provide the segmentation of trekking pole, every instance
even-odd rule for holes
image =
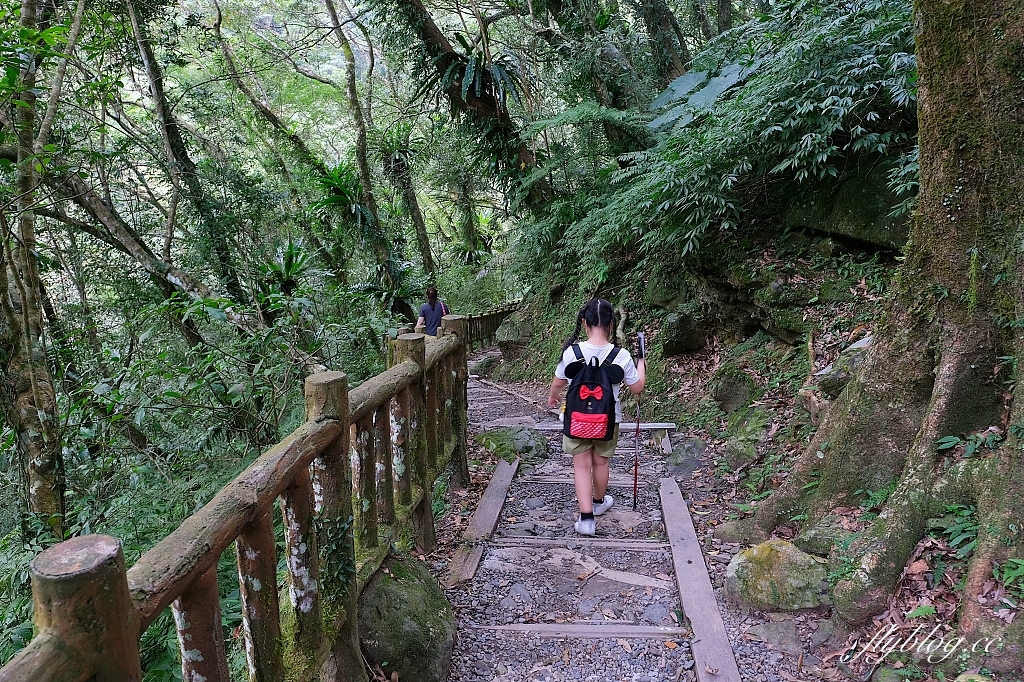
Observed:
[[[637,417],[636,421],[635,444],[634,469],[633,504],[632,510],[635,512],[637,508],[638,496],[638,473],[640,442],[640,396],[636,395],[636,411]],[[644,332],[638,332],[639,352],[639,359],[645,358],[645,347]]]

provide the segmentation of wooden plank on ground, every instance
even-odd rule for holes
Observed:
[[[573,477],[559,476],[544,476],[538,475],[521,478],[520,483],[549,484],[564,484],[573,485],[574,481]],[[611,487],[632,487],[633,482],[632,478],[610,476],[608,485]]]
[[[671,478],[662,478],[660,492],[663,514],[671,545],[676,580],[679,588],[684,616],[689,622],[694,634],[694,640],[691,645],[699,682],[741,682],[732,646],[729,640],[687,505],[675,480]]]
[[[449,567],[445,584],[450,588],[459,582],[473,578],[482,556],[483,548],[479,543],[490,538],[495,528],[509,489],[519,464],[518,458],[512,465],[503,460],[499,462],[463,536],[464,543],[456,552]]]
[[[678,427],[673,423],[640,423],[640,431],[674,430]],[[554,422],[542,422],[531,428],[542,431],[560,431],[563,427],[562,423]],[[630,428],[631,433],[635,430],[636,426],[634,422]]]
[[[544,637],[575,638],[656,638],[660,639],[673,638],[687,638],[689,630],[678,627],[633,625],[614,622],[596,623],[572,623],[485,625],[470,626],[478,630],[493,630],[519,632]]]
[[[668,543],[652,540],[640,540],[585,538],[555,538],[505,536],[493,538],[490,546],[501,547],[564,547],[568,549],[573,549],[586,547],[609,548],[624,550],[646,551],[661,550],[669,548]]]

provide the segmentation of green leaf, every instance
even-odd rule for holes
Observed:
[[[650,104],[649,109],[652,111],[659,109],[687,95],[700,85],[704,83],[707,78],[707,72],[694,71],[683,75],[673,80],[659,96]]]
[[[919,606],[907,614],[906,613],[906,618],[916,618],[934,615],[936,614],[936,610],[934,606]]]
[[[939,451],[944,450],[951,449],[957,446],[962,442],[960,438],[956,436],[947,436],[940,439],[935,443]]]

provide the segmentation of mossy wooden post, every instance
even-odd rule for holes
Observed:
[[[436,546],[436,538],[432,510],[432,481],[428,472],[426,453],[426,441],[424,424],[427,420],[425,411],[424,390],[426,378],[424,372],[424,377],[409,389],[407,456],[407,466],[412,468],[412,480],[422,491],[421,498],[412,511],[412,518],[417,548],[424,552],[433,551]],[[425,364],[425,336],[421,334],[405,334],[396,339],[396,362],[413,361],[422,369]]]
[[[288,586],[295,624],[294,645],[306,651],[315,651],[319,647],[323,634],[321,615],[319,561],[316,536],[313,523],[314,503],[313,488],[309,470],[305,468],[299,471],[280,499],[280,503],[284,527],[286,562],[289,577]]]
[[[354,537],[354,517],[352,501],[353,482],[349,456],[350,448],[348,377],[342,372],[324,372],[307,377],[305,383],[305,408],[307,421],[336,420],[343,426],[341,434],[314,462],[319,486],[322,536],[317,539],[324,564],[322,568],[323,593],[332,612],[337,607],[343,607],[345,620],[340,626],[330,656],[321,673],[323,682],[364,682],[368,680],[359,645],[357,609],[358,597]]]
[[[215,564],[196,579],[183,594],[174,601],[171,606],[178,639],[183,679],[187,681],[230,682],[230,677],[223,634],[216,568]]]
[[[31,575],[35,626],[39,633],[26,650],[8,664],[17,679],[19,664],[24,663],[25,671],[37,666],[51,679],[57,679],[59,671],[74,679],[88,677],[99,682],[131,681],[140,682],[142,678],[138,645],[138,621],[128,590],[124,558],[119,539],[104,535],[88,535],[71,539],[44,550],[31,562]],[[46,659],[33,666],[32,656]],[[37,642],[56,644],[53,648],[40,646]]]
[[[450,356],[453,364],[454,378],[447,393],[452,402],[451,415],[451,426],[455,441],[452,456],[456,474],[456,483],[465,488],[470,484],[467,453],[468,421],[468,401],[467,390],[468,374],[467,361],[468,349],[469,321],[465,316],[449,315],[442,318],[442,326],[448,333],[457,335],[461,342],[458,350]]]
[[[439,397],[438,392],[437,372],[440,361],[425,370],[423,379],[425,410],[426,414],[422,424],[426,442],[426,456],[427,468],[430,473],[427,475],[428,480],[438,473],[438,430],[437,409]]]
[[[394,450],[393,456],[394,460],[398,503],[405,506],[411,505],[411,469],[412,465],[410,441],[411,437],[409,422],[411,415],[411,407],[412,393],[409,388],[405,388],[395,397],[393,410],[395,431],[393,440]]]
[[[376,478],[376,467],[377,461],[375,441],[374,413],[370,412],[357,423],[357,434],[356,449],[358,453],[359,467],[360,514],[358,520],[357,538],[361,548],[374,548],[378,546],[378,504]]]
[[[392,422],[391,402],[390,398],[377,408],[375,416],[375,433],[374,438],[378,464],[376,468],[378,472],[377,481],[380,521],[389,526],[393,524],[395,519],[392,434]]]
[[[276,585],[277,556],[272,512],[268,510],[251,523],[236,540],[236,547],[243,630],[246,642],[246,655],[250,682],[279,682],[285,678],[279,645],[280,635],[280,620],[278,596]]]

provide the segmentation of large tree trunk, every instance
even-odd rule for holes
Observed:
[[[4,315],[0,328],[0,355],[3,359],[3,390],[0,398],[5,418],[16,434],[16,445],[24,473],[25,495],[28,509],[48,524],[59,539],[63,534],[65,507],[64,498],[65,484],[61,449],[57,434],[55,389],[46,358],[34,213],[39,176],[34,148],[36,125],[36,75],[39,61],[30,58],[20,73],[19,101],[14,124],[17,140],[17,199],[2,209],[2,252],[0,256],[0,290]],[[19,27],[30,35],[37,30],[37,0],[22,0]],[[16,214],[16,235],[6,216],[9,212]]]
[[[995,562],[1024,557],[1020,526],[1023,510],[1020,424],[1024,423],[1024,382],[1017,379],[1012,397],[1004,394],[1007,378],[1003,357],[1024,355],[1024,339],[1005,320],[1024,319],[1023,177],[1024,90],[1024,15],[1012,0],[991,0],[973,3],[937,3],[920,1],[915,12],[920,81],[918,106],[921,168],[919,207],[907,247],[907,257],[896,278],[888,314],[880,326],[866,366],[835,403],[782,488],[758,508],[747,537],[762,537],[801,512],[812,520],[853,499],[856,491],[878,490],[894,479],[897,485],[876,521],[857,538],[847,552],[854,569],[835,589],[836,612],[846,621],[859,626],[887,608],[892,591],[931,516],[940,516],[948,504],[977,504],[980,524],[978,546],[969,564],[959,628],[967,637],[1002,636],[1006,648],[981,662],[992,670],[1014,670],[1024,663],[1024,618],[1007,626],[978,602]],[[997,450],[983,448],[967,459],[961,449],[939,452],[935,441],[946,436],[966,436],[996,430],[1007,437]]]
[[[717,21],[719,34],[726,32],[732,28],[732,0],[718,0],[717,7]]]
[[[667,86],[671,81],[685,73],[686,66],[692,59],[676,19],[665,0],[636,0],[633,6],[644,22],[652,55],[654,59],[662,88]]]

